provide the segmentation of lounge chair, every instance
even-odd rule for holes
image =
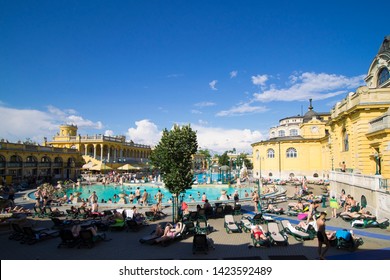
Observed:
[[[13,223],[12,222],[11,226],[13,230],[13,231],[9,237],[10,240],[14,240],[19,241],[23,239],[25,235],[25,234],[23,230],[20,226],[19,224]]]
[[[49,206],[47,206],[43,208],[44,216],[47,217],[51,218],[55,217],[59,217],[64,215],[64,212],[62,211],[53,211],[51,207]]]
[[[234,220],[234,219],[233,215],[229,214],[231,215],[225,215],[224,226],[227,233],[238,233],[242,232],[239,226]]]
[[[125,220],[121,219],[116,219],[114,224],[113,222],[113,224],[109,225],[109,230],[120,231],[124,229],[125,229],[126,225],[126,224]]]
[[[75,222],[71,220],[62,220],[58,218],[55,217],[51,218],[51,219],[54,225],[53,224],[52,229],[57,229],[59,230],[64,229],[71,226],[75,224]]]
[[[240,228],[245,232],[250,232],[253,226],[254,226],[251,222],[247,217],[248,216],[245,216],[241,218],[240,223]]]
[[[257,213],[253,216],[247,215],[245,216],[251,223],[255,225],[262,224],[276,221],[272,218],[272,217],[264,215],[261,213]]]
[[[42,208],[35,206],[33,208],[34,211],[32,215],[33,219],[35,217],[41,218],[44,218],[45,215],[43,210],[42,209]]]
[[[283,230],[280,230],[277,222],[269,222],[268,225],[269,238],[270,238],[272,244],[277,245],[282,245],[287,246],[288,244],[288,238],[286,234],[285,234]]]
[[[315,235],[314,234],[310,234],[307,232],[300,230],[300,228],[297,228],[291,224],[288,220],[282,220],[281,222],[284,232],[291,235],[298,241],[310,240],[314,239]]]
[[[233,207],[231,205],[227,204],[226,204],[224,208],[224,213],[225,217],[227,215],[232,215],[233,213]]]
[[[347,249],[351,251],[352,251],[356,250],[359,246],[364,244],[364,242],[362,238],[358,237],[352,235],[351,231],[350,231],[346,229],[341,229],[343,230],[337,230],[335,234],[335,239],[331,240],[331,244],[335,245],[337,249]]]
[[[165,247],[166,246],[174,241],[180,240],[184,238],[184,232],[186,231],[186,227],[184,223],[182,223],[181,228],[182,229],[178,232],[175,232],[173,236],[162,236],[156,239],[154,243],[160,244]]]
[[[378,219],[380,220],[372,219],[361,219],[352,221],[351,226],[357,228],[361,228],[378,227],[382,229],[386,229],[389,225],[389,219],[387,218],[383,218],[385,219]]]
[[[90,213],[86,211],[87,210],[83,207],[79,207],[81,208],[78,208],[77,213],[77,218],[85,219],[89,217]]]
[[[215,218],[220,218],[224,217],[224,207],[221,205],[220,205],[216,206],[216,207],[214,215]]]
[[[194,222],[192,221],[184,221],[183,223],[185,226],[185,231],[183,232],[183,236],[186,237],[190,235],[192,235],[196,234],[196,226]]]
[[[161,235],[157,235],[155,234],[156,232],[154,229],[150,234],[141,238],[140,238],[139,242],[143,244],[145,243],[148,244],[154,244],[156,240],[157,239],[161,237]]]
[[[59,232],[58,230],[40,229],[34,229],[31,227],[23,227],[24,235],[24,237],[21,243],[31,245],[36,243],[36,242],[50,238],[59,236]]]
[[[271,246],[271,242],[269,236],[269,232],[265,231],[259,224],[260,229],[262,230],[264,234],[267,238],[268,239],[256,239],[253,233],[251,233],[251,237],[252,241],[254,247],[263,247],[261,246],[269,247]]]
[[[95,235],[94,236],[91,230],[85,229],[87,230],[81,230],[79,233],[80,242],[78,246],[78,248],[84,247],[91,248],[99,241],[105,240],[106,239],[106,235],[104,233]]]
[[[193,243],[192,250],[193,254],[195,254],[199,252],[204,252],[202,253],[208,254],[209,248],[209,244],[207,238],[208,237],[204,234],[195,234],[193,239]]]
[[[196,221],[198,218],[198,212],[196,211],[191,211],[190,213],[189,211],[188,217],[187,217],[189,221],[191,221],[196,222]]]
[[[80,241],[80,239],[79,237],[75,237],[70,229],[62,229],[64,230],[60,230],[60,235],[61,241],[57,248],[65,247],[72,248],[76,246]]]
[[[198,212],[197,219],[202,219],[207,220],[206,214],[206,210],[203,208],[199,209]]]
[[[155,221],[161,218],[160,217],[160,216],[155,214],[154,212],[150,211],[146,211],[145,214],[146,220],[149,221]]]
[[[134,231],[132,232],[138,231],[145,226],[144,225],[143,223],[138,223],[133,219],[127,219],[125,220],[127,227],[127,231]]]
[[[241,215],[242,213],[241,208],[242,210],[241,204],[235,204],[233,210],[233,215]]]
[[[361,214],[356,212],[343,212],[339,214],[339,218],[340,216],[344,221],[351,222],[355,220],[359,220],[365,217]]]
[[[198,218],[196,222],[196,225],[195,230],[196,234],[206,234],[206,236],[209,232],[209,225],[207,221],[207,219],[203,218]]]

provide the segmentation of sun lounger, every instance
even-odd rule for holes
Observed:
[[[372,219],[361,219],[352,221],[351,226],[357,228],[361,228],[378,227],[382,229],[386,229],[389,225],[389,219],[387,218],[383,218],[385,219],[378,219],[380,220]]]
[[[274,222],[270,222],[269,224],[268,222],[268,229],[269,237],[271,241],[272,244],[277,245],[283,245],[287,246],[288,244],[288,238],[284,231],[279,229],[278,223]]]
[[[174,232],[176,233],[172,236],[162,236],[156,239],[154,243],[160,244],[165,247],[166,246],[174,241],[180,240],[184,238],[184,232],[186,231],[186,227],[184,223],[181,226],[181,230],[178,232]],[[171,229],[174,230],[174,229],[175,228]]]
[[[81,230],[79,233],[80,243],[78,244],[78,248],[84,247],[91,248],[98,242],[106,239],[106,235],[104,233],[95,235],[93,235],[92,231],[88,229],[84,230]]]
[[[234,218],[232,214],[228,215],[225,215],[225,217],[224,226],[227,233],[240,233],[241,231],[240,227],[238,225],[234,220]]]
[[[57,248],[65,247],[72,248],[76,246],[80,241],[80,239],[79,237],[75,237],[70,229],[62,229],[64,230],[60,230],[60,235],[61,241]]]
[[[204,218],[198,218],[196,222],[196,225],[195,230],[196,234],[206,234],[206,236],[209,232],[209,225],[206,219]]]
[[[355,212],[343,212],[339,214],[339,218],[340,217],[345,221],[350,222],[355,220],[359,220],[363,218],[362,214]]]
[[[261,231],[263,231],[265,237],[266,235],[267,239],[256,239],[254,234],[252,233],[251,232],[251,236],[252,242],[254,247],[263,247],[261,246],[270,247],[271,245],[271,241],[269,237],[269,232],[265,231],[261,225],[258,225]]]
[[[208,254],[209,248],[207,237],[205,234],[195,234],[193,238],[193,243],[192,250],[193,254],[195,254],[199,252],[204,252],[202,253]]]
[[[282,220],[281,223],[283,228],[286,233],[292,235],[295,239],[299,241],[310,240],[314,239],[314,234],[310,234],[307,232],[301,230],[292,225],[288,220]]]
[[[253,226],[254,226],[249,219],[245,216],[243,217],[242,217],[240,221],[240,225],[241,229],[245,232],[250,232]]]
[[[21,243],[27,244],[31,245],[36,243],[36,242],[50,238],[59,236],[59,232],[58,230],[40,229],[35,229],[31,227],[23,227],[24,237]]]

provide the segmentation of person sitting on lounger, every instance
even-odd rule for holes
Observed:
[[[251,232],[256,240],[267,240],[267,237],[265,236],[263,231],[262,230],[259,225],[256,225],[255,227],[251,229]]]
[[[298,211],[303,211],[304,207],[304,206],[301,199],[299,199],[297,203],[294,207],[292,207],[293,210]]]
[[[74,225],[71,230],[74,237],[78,237],[80,233],[81,229],[81,227],[78,223],[78,225]],[[85,228],[85,230],[90,230],[92,232],[93,236],[97,236],[98,235],[97,230],[98,229],[94,226],[89,227]]]
[[[168,223],[165,228],[162,238],[173,238],[181,231],[182,227],[182,223],[180,222],[178,222],[175,227],[172,224]]]

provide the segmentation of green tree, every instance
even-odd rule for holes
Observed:
[[[228,155],[227,156],[228,152],[229,151],[225,151],[222,155],[218,156],[218,162],[220,166],[229,165],[229,160],[230,162]]]
[[[182,127],[175,125],[170,131],[164,129],[162,137],[160,141],[151,154],[150,159],[153,166],[159,169],[164,181],[166,188],[174,195],[174,205],[176,206],[174,219],[178,221],[178,200],[179,194],[190,188],[194,181],[194,176],[192,170],[192,155],[195,154],[198,148],[197,137],[196,132],[188,125]]]

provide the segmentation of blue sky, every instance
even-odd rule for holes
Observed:
[[[316,111],[326,112],[349,92],[364,84],[363,79],[385,36],[389,34],[388,14],[390,2],[383,1],[372,10],[366,2],[351,1],[210,1],[12,1],[1,0],[0,6],[0,112],[2,119],[0,126],[0,137],[13,141],[30,138],[41,143],[44,136],[50,137],[56,133],[60,123],[76,123],[81,134],[103,133],[109,135],[124,135],[139,143],[156,144],[162,129],[171,127],[175,123],[190,123],[198,132],[199,146],[219,152],[233,148],[242,151],[251,151],[250,144],[267,137],[269,128],[276,125],[281,118],[306,112],[309,98],[313,98]]]

